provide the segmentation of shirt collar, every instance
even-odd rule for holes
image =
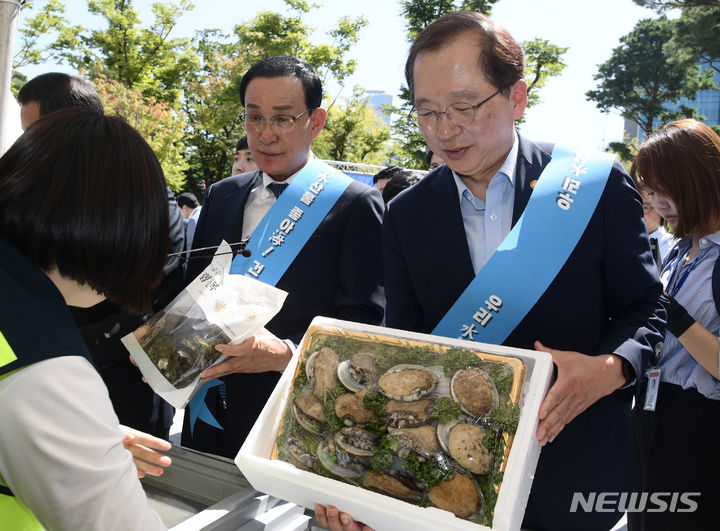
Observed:
[[[518,136],[515,130],[513,132],[513,145],[506,158],[496,174],[491,180],[491,182],[497,178],[506,178],[514,190],[515,184],[515,172],[519,147]],[[457,187],[459,200],[462,201],[463,194],[467,191],[468,197],[470,200],[474,197],[465,184],[456,172],[452,171],[453,176]]]
[[[712,233],[700,239],[706,238],[705,239],[709,240],[716,245],[720,245],[720,231],[716,231],[718,232]]]
[[[262,185],[263,197],[267,196],[268,194],[272,194],[272,192],[266,188],[270,183],[285,183],[289,185],[292,181],[302,169],[303,167],[283,181],[279,181],[275,179],[268,174],[261,171],[262,179]],[[314,154],[310,151],[308,162],[315,158]]]

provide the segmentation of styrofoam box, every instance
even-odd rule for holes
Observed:
[[[432,507],[420,507],[377,493],[298,469],[286,462],[269,459],[275,440],[297,365],[297,356],[287,367],[250,433],[235,459],[236,464],[255,489],[311,509],[317,504],[334,505],[357,520],[380,530],[457,529],[480,530],[489,528],[455,517],[452,513]],[[547,353],[452,339],[326,318],[318,317],[311,324],[427,342],[459,348],[467,348],[499,355],[512,356],[525,361],[526,369],[521,398],[521,412],[517,429],[509,455],[495,509],[492,529],[500,531],[520,529],[540,451],[536,436],[539,409],[550,385],[553,366],[551,356]]]

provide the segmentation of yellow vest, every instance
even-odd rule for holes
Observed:
[[[40,531],[44,529],[31,511],[25,506],[14,496],[0,494],[0,531]],[[0,366],[4,365],[15,359],[15,355],[0,331]],[[14,371],[0,376],[1,380],[13,373]]]

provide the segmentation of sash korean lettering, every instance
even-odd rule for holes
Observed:
[[[613,156],[605,153],[591,153],[572,150],[555,145],[551,159],[537,182],[526,208],[519,220],[484,267],[476,276],[432,332],[436,335],[501,345],[544,293],[564,265],[585,230],[605,187],[613,162]]]
[[[247,248],[253,252],[250,257],[239,255],[233,259],[230,270],[230,274],[245,274],[268,284],[275,286],[320,224],[353,180],[338,170],[317,159],[313,159],[304,166],[268,211],[251,235]],[[191,435],[194,430],[194,424],[198,418],[218,429],[222,428],[205,404],[205,397],[209,389],[222,383],[217,380],[212,380],[204,385],[189,402],[190,426]]]
[[[245,274],[274,286],[283,275],[308,240],[345,190],[353,180],[341,172],[317,159],[313,159],[307,163],[293,179],[289,186],[280,196],[251,235],[247,248],[253,252],[250,257],[238,256],[234,259],[230,270],[230,274]]]

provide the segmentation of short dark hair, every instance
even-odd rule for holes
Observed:
[[[373,184],[376,184],[379,180],[384,179],[389,179],[397,172],[404,169],[396,165],[392,165],[381,170],[373,176]]]
[[[245,106],[245,94],[250,81],[255,78],[295,77],[300,81],[305,94],[305,101],[307,108],[311,110],[321,107],[322,103],[322,83],[315,69],[306,61],[294,56],[277,56],[264,59],[254,65],[246,72],[241,81],[239,92],[242,105]]]
[[[238,140],[236,144],[236,152],[242,150],[249,150],[247,136],[243,136],[238,139]]]
[[[391,166],[382,170],[375,175],[380,179],[389,179],[382,191],[382,197],[385,203],[388,202],[402,191],[419,181],[420,177],[414,172],[397,166]]]
[[[35,101],[39,103],[40,117],[57,110],[72,107],[89,107],[101,113],[105,110],[95,89],[86,81],[79,77],[57,72],[53,72],[40,75],[25,83],[18,93],[17,101],[22,105]]]
[[[175,197],[179,207],[187,206],[193,209],[199,207],[199,202],[194,194],[190,192],[184,192]]]
[[[640,147],[631,167],[630,173],[640,186],[667,195],[678,207],[678,223],[674,230],[676,236],[682,238],[694,235],[703,235],[716,231],[720,220],[720,138],[709,126],[692,119],[684,119],[667,124],[647,137]]]
[[[481,51],[478,62],[487,81],[492,85],[507,94],[510,86],[524,77],[524,59],[522,47],[518,44],[504,27],[479,12],[464,10],[443,15],[425,27],[412,44],[405,67],[405,74],[411,99],[414,100],[414,63],[420,53],[427,51],[437,51],[460,36],[469,33],[477,36]]]
[[[0,233],[26,256],[33,266],[45,272],[56,268],[60,274],[82,284],[86,284],[127,310],[144,313],[150,309],[150,290],[161,281],[169,244],[167,192],[162,169],[153,151],[139,133],[120,118],[107,116],[89,108],[75,107],[54,112],[36,121],[10,148],[0,159]]]

